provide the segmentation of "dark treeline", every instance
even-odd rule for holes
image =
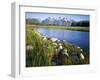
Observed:
[[[37,19],[26,19],[26,24],[40,24],[39,20]]]
[[[78,26],[85,27],[89,27],[90,26],[89,21],[81,21],[77,22],[72,22],[71,26]]]

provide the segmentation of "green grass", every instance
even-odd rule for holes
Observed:
[[[30,49],[26,49],[26,67],[30,67],[35,66],[33,67],[38,66],[54,66],[56,65],[52,63],[52,60],[55,59],[56,56],[57,58],[58,52],[55,50],[60,46],[56,45],[58,46],[54,46],[53,42],[49,40],[43,40],[42,36],[30,26],[26,26],[26,47],[28,46],[32,46],[32,48]],[[57,65],[71,65],[84,64],[88,64],[89,62],[89,56],[87,55],[85,55],[85,60],[78,59],[80,60],[76,63],[75,62],[72,57],[72,55],[71,57],[72,52],[78,52],[76,53],[80,54],[80,49],[82,48],[78,48],[79,46],[66,42],[64,42],[62,46],[63,46],[63,48],[67,49],[69,54],[69,56],[61,55],[59,58],[59,59],[61,63]],[[86,52],[83,52],[83,54],[86,54]],[[57,42],[56,44],[58,44]]]
[[[37,26],[36,27],[49,28],[62,29],[70,30],[79,31],[89,32],[89,27],[85,27],[77,26],[68,26],[70,27],[66,26],[61,26],[57,25],[59,26],[55,25],[36,25],[33,27]],[[26,25],[29,26],[34,26],[32,25]]]
[[[45,66],[49,65],[47,66],[51,65],[51,61],[54,50],[54,49],[50,42],[49,41],[45,41],[41,38],[43,37],[41,37],[37,34],[35,30],[29,29],[27,27],[26,34],[26,47],[28,45],[32,45],[33,46],[33,50],[32,48],[30,52],[30,50],[26,50],[26,55],[31,56],[32,60],[31,58],[31,63],[32,65],[30,66]],[[48,45],[48,48],[45,46]]]

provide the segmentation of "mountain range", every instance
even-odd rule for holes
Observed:
[[[63,17],[64,18],[58,17],[60,18],[55,18],[47,17],[49,18],[44,18],[46,19],[42,20],[38,18],[27,18],[26,21],[27,24],[40,24],[53,25],[57,25],[70,26],[84,26],[89,27],[89,21],[77,21]]]

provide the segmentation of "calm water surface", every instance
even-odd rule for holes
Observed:
[[[53,38],[51,37],[58,38],[60,40],[65,40],[70,43],[80,46],[80,47],[89,49],[89,32],[75,31],[69,30],[59,29],[45,28],[36,28],[36,30],[37,30],[43,34],[47,36]]]

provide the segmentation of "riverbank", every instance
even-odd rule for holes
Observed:
[[[28,25],[27,23],[28,28],[30,26],[31,27],[35,27],[33,28],[38,27],[45,28],[49,28],[62,29],[68,30],[79,31],[89,32],[89,27],[85,27],[77,26],[61,26],[57,25],[59,26],[55,25]]]
[[[26,29],[26,65],[27,67],[38,66],[50,66],[65,65],[72,65],[85,64],[89,64],[89,57],[85,51],[83,51],[83,50],[80,46],[74,45],[70,43],[66,42],[68,41],[62,40],[62,41],[56,38],[52,38],[48,37],[33,29],[33,27],[31,27],[27,26]]]

